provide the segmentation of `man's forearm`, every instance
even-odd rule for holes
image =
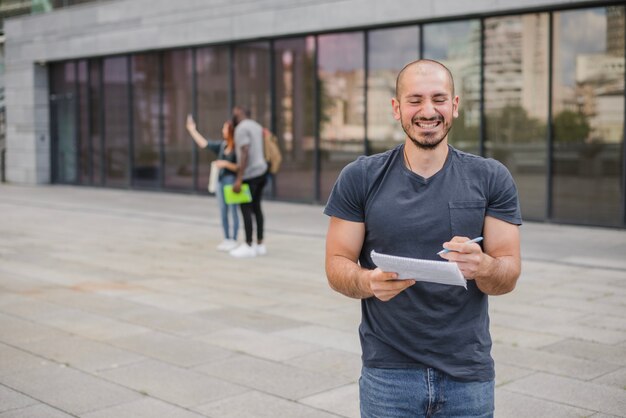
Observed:
[[[494,258],[486,254],[486,258],[483,267],[474,279],[479,289],[484,293],[490,295],[501,295],[511,292],[515,287],[518,278],[521,272],[521,266],[518,258],[511,256],[505,256]]]
[[[374,296],[369,287],[367,276],[371,271],[361,267],[356,263],[342,256],[336,255],[329,257],[326,263],[326,272],[329,284],[332,289],[349,297],[359,299],[365,299]]]

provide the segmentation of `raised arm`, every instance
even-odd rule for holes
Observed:
[[[392,272],[383,272],[379,269],[372,270],[364,269],[357,263],[365,235],[365,227],[363,223],[346,221],[336,217],[331,216],[326,241],[326,259],[325,264],[327,277],[330,287],[334,290],[351,298],[364,299],[374,296],[386,302],[416,282],[412,280],[394,280],[398,276]]]
[[[449,243],[444,243],[444,247],[456,251],[441,255],[449,261],[457,262],[464,276],[469,279],[474,279],[479,289],[484,293],[490,295],[499,295],[512,292],[521,273],[520,236],[518,226],[487,215],[485,219],[483,234],[484,238],[484,252],[478,244],[464,244],[468,237],[454,237]]]
[[[186,127],[193,139],[199,147],[203,148],[207,147],[209,142],[197,131],[196,123],[191,115],[187,115]]]

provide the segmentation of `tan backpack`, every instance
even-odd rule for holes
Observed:
[[[282,161],[282,155],[278,143],[276,136],[270,132],[266,132],[264,135],[264,152],[265,158],[268,163],[270,173],[275,174],[280,170],[280,166]]]

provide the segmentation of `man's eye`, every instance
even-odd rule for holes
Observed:
[[[440,99],[435,99],[434,102],[439,104],[447,102],[446,101],[446,99],[444,98]]]

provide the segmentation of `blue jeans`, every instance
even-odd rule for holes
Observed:
[[[233,184],[235,180],[235,177],[226,175],[220,179],[216,194],[220,206],[221,220],[225,239],[237,240],[237,237],[239,226],[238,205],[234,204],[230,205],[226,204],[224,197],[223,189],[224,185]],[[232,219],[232,234],[230,233],[229,216],[229,211]]]
[[[432,368],[400,369],[387,369],[363,367],[359,382],[361,418],[370,418],[467,417],[493,417],[494,409],[494,391],[495,385],[493,380],[485,382],[466,382],[455,380],[448,375]]]

